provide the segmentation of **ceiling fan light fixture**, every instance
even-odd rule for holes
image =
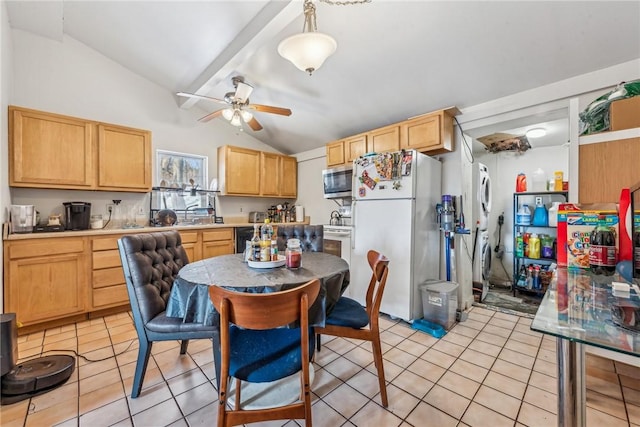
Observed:
[[[241,121],[240,114],[239,115],[238,111],[235,111],[230,121],[230,124],[237,127],[240,127],[242,123]]]
[[[231,108],[227,108],[223,110],[222,111],[222,115],[226,120],[231,121],[233,117],[234,113],[234,110]]]
[[[316,70],[320,68],[327,58],[333,54],[337,48],[337,43],[333,37],[323,33],[317,32],[315,6],[311,0],[305,0],[303,7],[304,10],[305,20],[302,33],[291,36],[281,41],[278,47],[278,53],[283,57],[291,62],[299,69],[306,72],[310,75]]]
[[[527,138],[538,138],[542,137],[546,135],[546,129],[542,128],[534,128],[527,130],[526,134],[525,134]]]
[[[253,119],[253,114],[248,111],[244,110],[240,110],[240,115],[245,122],[249,122],[250,121]]]

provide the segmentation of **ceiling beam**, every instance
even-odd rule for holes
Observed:
[[[185,92],[203,95],[208,94],[208,89],[217,85],[223,80],[238,66],[279,33],[295,19],[301,15],[303,10],[299,1],[288,0],[286,1],[270,1],[260,11],[242,30],[230,44],[207,67],[188,87]],[[178,101],[181,108],[191,108],[198,100],[194,98],[185,98],[179,97]]]

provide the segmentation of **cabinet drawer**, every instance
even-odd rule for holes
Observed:
[[[93,252],[92,257],[94,270],[107,268],[121,266],[121,261],[120,256],[118,250],[106,250],[108,251]]]
[[[181,240],[182,238],[182,243],[193,243],[197,242],[198,238],[198,233],[197,231],[194,231],[190,232],[180,232]]]
[[[121,285],[111,286],[92,290],[92,304],[94,308],[98,308],[109,305],[124,304],[128,304],[129,300],[127,292],[126,285]]]
[[[72,239],[62,238],[64,239],[36,239],[18,242],[11,242],[9,246],[9,259],[31,258],[35,257],[71,253],[80,253],[84,251],[85,242],[82,238]]]
[[[99,288],[116,285],[124,284],[125,282],[124,274],[121,266],[97,270],[92,271],[92,284],[94,289]]]
[[[114,236],[102,238],[92,238],[92,247],[93,251],[97,251],[117,249],[117,240],[122,236],[118,235],[119,236]]]
[[[233,240],[234,236],[234,232],[232,228],[222,228],[224,229],[219,229],[208,231],[203,231],[203,242],[211,241],[228,240]]]

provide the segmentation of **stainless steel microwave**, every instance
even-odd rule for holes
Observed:
[[[335,198],[350,198],[352,194],[352,165],[343,166],[327,169],[322,171],[324,194],[324,198],[332,199]]]

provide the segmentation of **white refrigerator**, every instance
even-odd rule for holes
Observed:
[[[429,279],[439,279],[440,253],[440,235],[436,214],[436,205],[441,199],[441,163],[437,160],[412,150],[391,153],[381,153],[354,159],[353,176],[353,200],[352,207],[353,229],[350,271],[351,276],[348,295],[365,306],[366,291],[372,274],[366,258],[368,250],[373,249],[389,257],[389,272],[380,311],[393,317],[409,321],[423,317],[422,300],[418,286]]]

